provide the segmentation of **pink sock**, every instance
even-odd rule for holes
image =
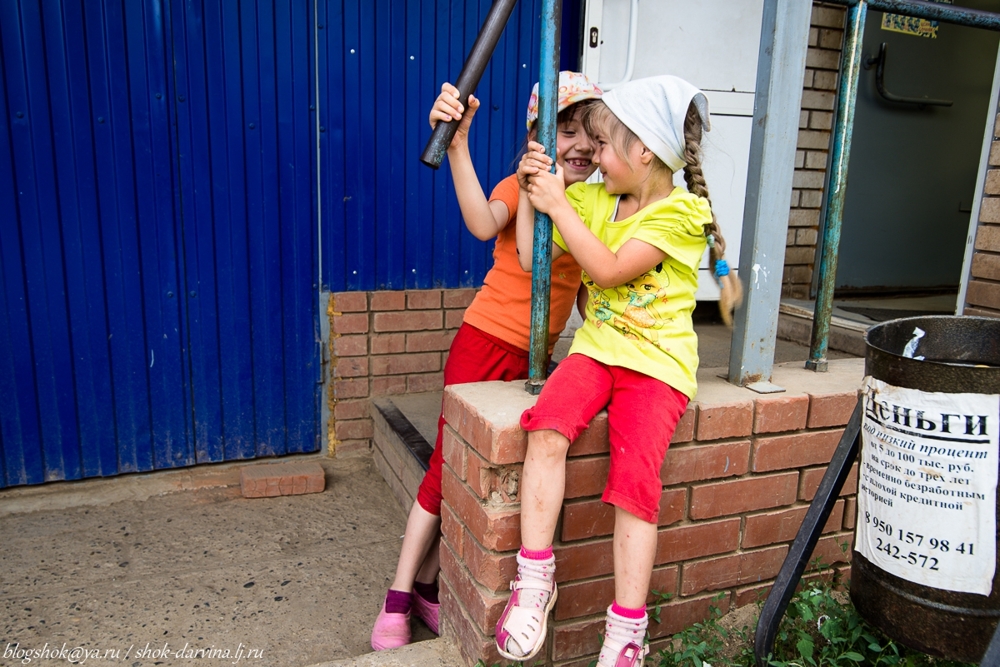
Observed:
[[[554,582],[555,561],[551,545],[546,550],[534,551],[526,549],[522,546],[521,550],[516,559],[518,564],[518,576],[522,581],[527,578],[544,581],[550,584]],[[518,605],[524,607],[544,609],[551,595],[543,590],[527,588],[519,591]]]
[[[646,609],[644,606],[636,609],[628,608],[621,606],[615,600],[610,609],[615,613],[626,618],[635,619],[640,619],[644,617],[646,613]]]
[[[553,549],[552,545],[548,546],[545,550],[533,551],[529,550],[522,545],[520,551],[520,556],[533,560],[547,560],[553,557]]]
[[[617,664],[625,648],[630,644],[643,648],[648,621],[648,617],[645,612],[645,608],[631,609],[614,603],[608,609],[605,627],[605,634],[598,661],[598,667],[611,667]]]
[[[412,605],[412,593],[389,589],[385,601],[386,613],[395,613],[406,614],[410,612]]]

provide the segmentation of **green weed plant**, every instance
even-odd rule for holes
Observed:
[[[767,664],[771,667],[974,667],[974,665],[934,658],[900,645],[866,622],[842,593],[836,593],[836,581],[814,580],[794,594],[780,624],[772,654]],[[710,618],[675,635],[669,647],[661,650],[646,663],[659,667],[755,667],[752,636],[756,625],[739,629],[727,629],[719,623],[722,613],[712,605]],[[726,642],[734,634],[736,641]]]
[[[831,578],[811,581],[794,594],[779,627],[772,655],[767,665],[773,667],[974,667],[976,665],[934,658],[896,643],[864,620],[843,593],[837,592],[837,581]],[[719,623],[723,615],[718,606],[711,604],[709,618],[674,635],[668,647],[650,654],[645,663],[646,667],[756,667],[753,651],[753,638],[757,616],[750,627],[730,629]],[[651,622],[658,624],[662,607],[672,596],[655,592],[658,603],[649,611]],[[501,667],[498,663],[490,666],[481,660],[474,667]],[[814,571],[821,571],[819,564],[813,564]],[[715,600],[722,601],[726,594],[720,594]],[[517,667],[516,663],[505,667]]]

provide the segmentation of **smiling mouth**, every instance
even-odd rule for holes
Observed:
[[[566,160],[566,164],[576,169],[584,170],[590,167],[592,163],[590,160],[574,159]]]

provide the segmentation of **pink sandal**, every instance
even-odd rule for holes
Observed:
[[[617,659],[612,667],[641,667],[644,659],[649,651],[649,646],[640,646],[633,642],[629,642],[620,649],[617,655]]]
[[[555,583],[533,578],[521,579],[519,575],[510,585],[512,594],[496,626],[496,643],[498,651],[504,658],[516,661],[524,661],[533,658],[543,646],[547,632],[547,618],[557,599],[557,589]],[[519,606],[520,593],[522,589],[539,590],[550,594],[544,609]],[[513,653],[516,650],[527,650],[524,654]]]

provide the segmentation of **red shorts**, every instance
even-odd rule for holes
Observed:
[[[510,381],[528,378],[529,362],[529,352],[468,324],[463,323],[452,342],[444,369],[444,386],[481,381]],[[445,423],[443,414],[439,417],[437,438],[428,469],[418,491],[417,500],[423,509],[434,515],[439,515],[442,496],[442,436]]]
[[[580,354],[572,354],[561,362],[546,382],[535,405],[524,412],[519,423],[525,431],[553,429],[573,442],[601,409],[607,407],[610,445],[610,472],[602,500],[623,509],[648,523],[657,523],[662,489],[660,473],[664,458],[675,429],[688,404],[688,397],[660,380],[627,368],[607,365]]]

